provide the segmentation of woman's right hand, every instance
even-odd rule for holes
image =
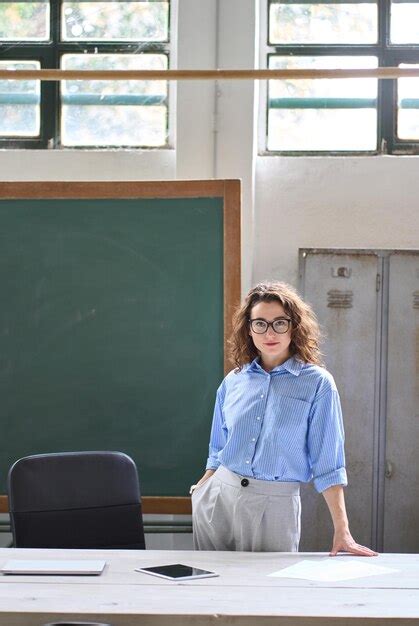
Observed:
[[[214,474],[215,470],[208,469],[201,478],[196,484],[191,487],[190,493],[192,496],[193,491],[197,488],[199,487],[205,482]]]

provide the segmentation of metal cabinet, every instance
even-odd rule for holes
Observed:
[[[358,542],[389,552],[419,552],[419,415],[419,251],[311,249],[300,249],[300,290],[306,300],[312,304],[325,335],[323,346],[326,367],[334,375],[342,401],[346,439],[345,447],[349,482],[345,495],[352,534]],[[332,524],[325,502],[310,485],[302,487],[303,506],[301,551],[326,550],[331,548]]]

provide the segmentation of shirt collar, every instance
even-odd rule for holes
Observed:
[[[297,376],[299,375],[304,365],[304,363],[293,356],[286,361],[272,370],[271,370],[270,374],[279,372],[285,370],[294,375]],[[247,366],[247,371],[267,373],[261,366],[259,362],[261,358],[257,357]]]

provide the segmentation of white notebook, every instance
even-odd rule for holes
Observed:
[[[22,560],[10,560],[6,562],[0,570],[4,574],[26,574],[30,575],[34,574],[45,575],[101,575],[107,561],[99,560]]]

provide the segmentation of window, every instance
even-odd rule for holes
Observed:
[[[0,0],[0,68],[18,69],[115,70],[168,69],[170,48],[170,0],[63,1],[53,0],[5,2]],[[67,80],[59,82],[30,80],[0,80],[0,147],[67,148],[168,147],[168,81],[96,80]]]
[[[269,80],[267,87],[267,112],[264,150],[268,153],[295,154],[365,154],[372,153],[419,154],[419,78],[402,78],[397,80],[364,78],[344,79],[303,79]],[[264,0],[262,17],[265,24],[263,55],[269,69],[310,69],[398,67],[419,67],[419,2],[408,0],[326,0],[317,3],[307,0]]]

